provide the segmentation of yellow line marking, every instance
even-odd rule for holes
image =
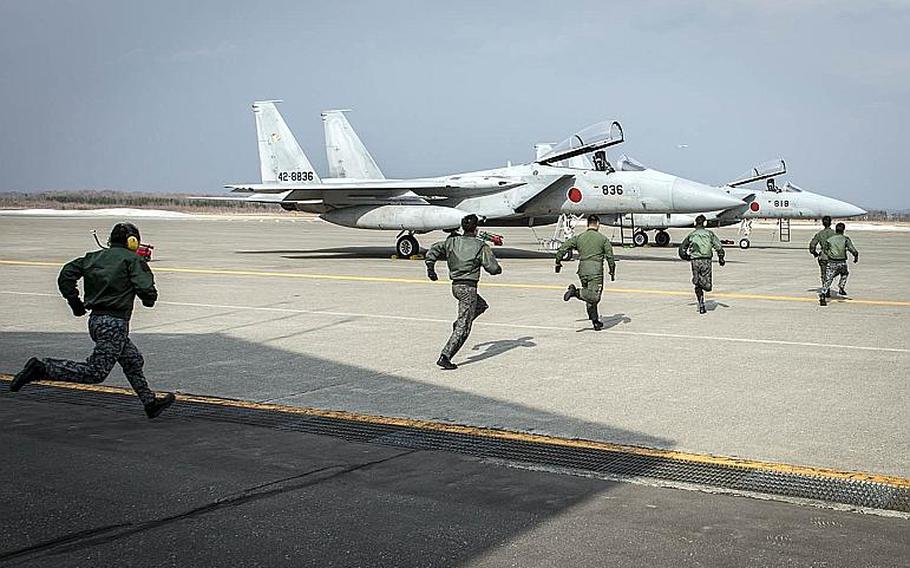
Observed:
[[[161,267],[156,266],[153,271],[160,273],[284,278],[294,279],[407,284],[430,285],[447,285],[445,281],[433,282],[426,279],[325,274],[243,270],[170,267]],[[816,303],[818,299],[814,296],[794,296],[723,292],[712,292],[709,297],[787,302]],[[691,297],[692,291],[605,287],[603,293],[681,297]],[[563,291],[566,287],[559,285],[520,283],[507,283],[491,281],[484,281],[481,286],[488,288],[555,290]],[[835,300],[853,304],[900,307],[910,307],[910,301],[875,300],[867,299],[849,299]],[[18,266],[59,267],[63,264],[58,262],[15,260],[0,260],[0,265]]]
[[[391,417],[286,405],[177,393],[176,398],[180,401],[211,405],[336,419],[371,424],[407,427],[429,431],[476,436],[491,439],[516,441],[553,446],[601,450],[680,461],[700,463],[838,479],[873,482],[901,488],[910,488],[910,478],[862,472],[805,466],[714,455],[619,444],[609,442],[551,436],[483,427],[477,427],[406,418]],[[133,391],[126,388],[39,380],[36,384],[68,389],[111,394],[134,395]],[[0,380],[11,381],[12,375],[0,374]]]
[[[657,332],[631,331],[611,329],[604,336],[630,336],[663,339],[675,339],[705,341],[719,341],[737,343],[806,347],[826,349],[839,349],[910,354],[910,349],[902,348],[794,341],[726,336],[712,336]],[[452,321],[445,319],[383,314],[300,309],[268,306],[249,306],[230,304],[213,304],[190,302],[177,302],[161,301],[156,305],[167,306],[252,311],[345,317],[441,324],[448,324]],[[496,327],[514,329],[543,330],[569,332],[578,328],[529,324],[520,324],[489,321],[479,321],[474,324],[475,327]],[[24,292],[0,290],[0,294],[7,295],[49,297],[57,298],[58,294],[34,292]],[[146,329],[140,326],[132,328],[137,332],[142,332]]]

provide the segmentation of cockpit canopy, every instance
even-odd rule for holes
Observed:
[[[625,155],[621,155],[616,164],[616,169],[619,171],[643,171],[648,168],[633,158]]]
[[[786,165],[783,159],[778,159],[765,162],[753,168],[733,181],[726,184],[731,187],[743,187],[757,184],[758,182],[765,181],[767,190],[780,192],[782,189],[776,186],[774,178],[787,172]]]
[[[585,128],[556,145],[537,159],[538,164],[552,164],[597,151],[622,142],[624,137],[621,125],[616,121],[604,121]]]

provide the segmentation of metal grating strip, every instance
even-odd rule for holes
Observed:
[[[910,488],[871,481],[840,478],[772,470],[763,470],[724,464],[698,462],[660,456],[642,455],[613,450],[555,445],[461,433],[430,430],[414,427],[291,413],[265,409],[247,408],[181,400],[168,411],[168,418],[212,420],[340,438],[344,440],[389,445],[413,449],[451,452],[484,458],[604,475],[619,479],[643,478],[671,482],[678,482],[724,489],[814,500],[869,508],[910,512]],[[102,407],[113,411],[142,412],[138,401],[133,395],[76,390],[43,385],[31,385],[15,396],[33,400]]]

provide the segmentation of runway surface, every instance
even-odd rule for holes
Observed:
[[[482,281],[481,292],[491,305],[456,360],[462,367],[447,374],[433,364],[448,334],[455,307],[446,283],[427,282],[422,261],[390,260],[394,234],[348,230],[303,217],[266,218],[138,220],[144,239],[154,244],[161,302],[153,311],[137,307],[131,334],[144,353],[153,388],[390,416],[399,416],[810,466],[910,477],[910,424],[907,420],[910,360],[910,285],[907,281],[910,234],[862,231],[851,235],[862,254],[847,286],[852,298],[821,309],[814,301],[818,266],[804,248],[812,232],[795,230],[792,244],[772,243],[770,232],[754,234],[751,250],[728,249],[728,266],[714,268],[715,286],[707,316],[696,315],[688,265],[678,260],[673,249],[618,249],[617,282],[607,284],[601,310],[608,329],[600,334],[589,330],[581,303],[563,303],[560,291],[574,279],[574,263],[556,276],[550,256],[538,251],[530,229],[507,229],[505,247],[497,248],[505,274]],[[83,358],[91,347],[83,321],[72,317],[54,285],[60,264],[94,247],[88,230],[108,231],[110,219],[0,218],[0,372],[15,372],[30,354]],[[126,385],[118,369],[109,383]],[[421,236],[424,247],[442,234]]]
[[[272,425],[220,420],[204,408],[189,414],[172,411],[149,423],[136,402],[104,404],[109,395],[88,396],[90,392],[51,393],[31,385],[12,395],[3,381],[0,385],[0,421],[3,425],[0,496],[0,564],[7,566],[427,566],[781,566],[899,566],[906,560],[908,519],[868,515],[742,497],[646,486],[528,469],[452,453],[345,440],[284,429],[279,420]]]

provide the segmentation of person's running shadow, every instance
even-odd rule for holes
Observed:
[[[474,354],[458,364],[462,365],[474,363],[500,355],[514,349],[521,348],[532,348],[538,345],[532,341],[533,337],[525,336],[517,339],[501,340],[491,341],[477,344],[472,347],[472,351],[479,351],[483,349],[480,353]]]
[[[601,322],[604,325],[603,330],[608,330],[618,325],[631,323],[632,319],[624,313],[618,313],[613,315],[605,317],[601,317]],[[593,328],[589,326],[575,331],[578,332],[593,331]],[[587,319],[580,319],[576,321],[591,322]]]
[[[719,307],[726,308],[730,308],[731,306],[727,304],[713,300],[705,300],[705,307],[707,311],[711,312],[715,311]],[[697,306],[697,302],[693,302],[688,305],[693,306]]]

